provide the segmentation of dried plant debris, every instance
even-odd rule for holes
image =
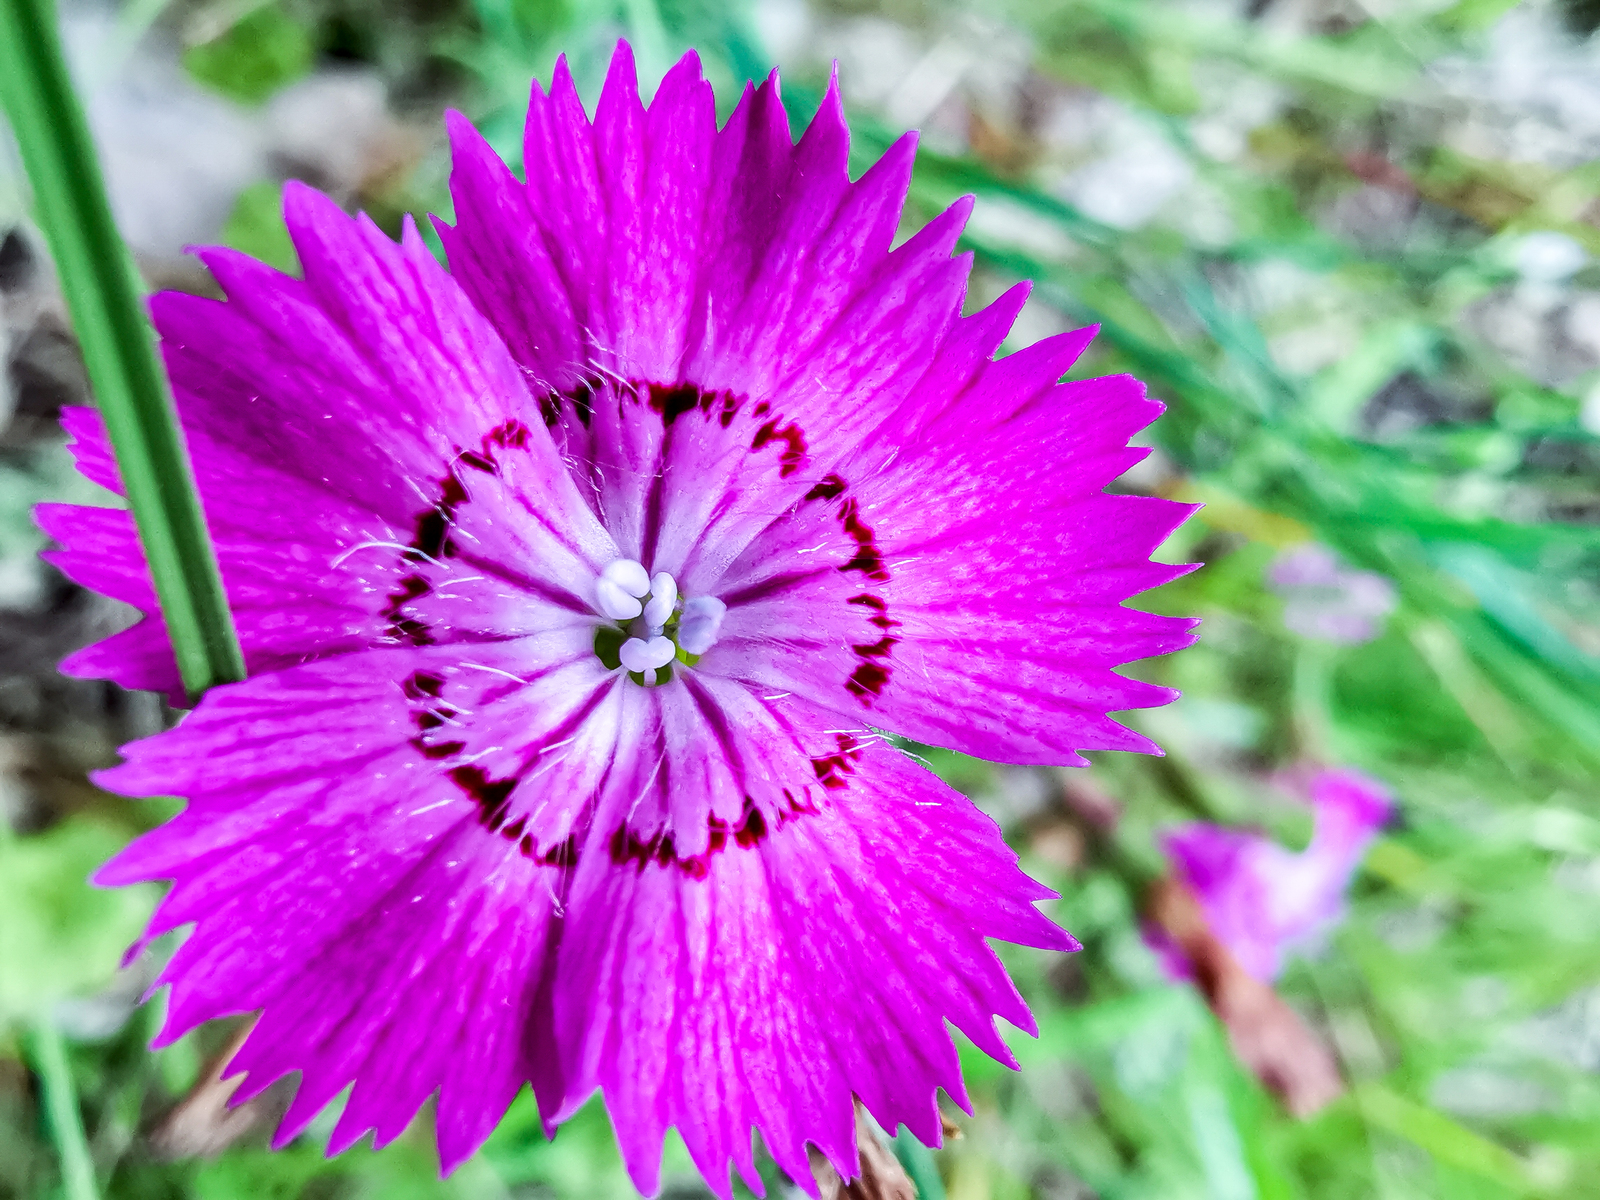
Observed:
[[[811,1161],[819,1191],[819,1200],[917,1200],[917,1190],[893,1151],[883,1143],[877,1132],[876,1125],[857,1104],[856,1132],[861,1172],[853,1179],[842,1179],[826,1158],[812,1150]]]
[[[1178,943],[1191,964],[1198,987],[1228,1031],[1229,1039],[1240,1060],[1298,1117],[1309,1117],[1341,1095],[1345,1088],[1332,1052],[1291,1007],[1266,984],[1249,975],[1211,930],[1193,893],[1180,882],[1167,878],[1153,887],[1145,909],[1150,918]]]
[[[254,1021],[246,1021],[230,1036],[224,1047],[207,1061],[199,1079],[179,1102],[163,1115],[146,1137],[151,1151],[158,1159],[175,1160],[195,1157],[214,1158],[247,1136],[269,1132],[284,1115],[293,1091],[293,1083],[287,1079],[239,1104],[229,1103],[243,1081],[243,1075],[224,1076],[227,1066],[253,1028]]]

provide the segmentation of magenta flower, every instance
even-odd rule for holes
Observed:
[[[1010,1064],[994,1018],[1034,1028],[987,938],[1065,950],[1077,945],[1034,907],[1053,894],[1023,875],[992,821],[874,730],[1014,763],[1076,763],[1081,748],[1155,749],[1106,713],[1166,702],[1169,691],[1116,675],[1115,665],[1187,645],[1191,622],[1126,610],[1122,601],[1181,572],[1147,560],[1187,508],[1101,489],[1143,455],[1126,441],[1160,411],[1130,377],[1058,384],[1091,335],[1079,330],[994,362],[1027,287],[962,318],[969,257],[950,257],[971,201],[963,200],[893,250],[914,151],[909,136],[852,184],[838,92],[794,145],[773,79],[744,97],[722,130],[692,54],[670,72],[646,111],[622,46],[591,124],[564,63],[528,110],[524,186],[457,117],[448,275],[409,226],[399,246],[307,188],[290,185],[284,209],[306,276],[297,281],[227,249],[201,252],[228,300],[159,295],[153,308],[252,677],[212,691],[176,729],[130,746],[99,782],[127,796],[182,795],[188,808],[105,867],[101,882],[175,879],[146,936],[194,927],[161,976],[172,987],[163,1043],[213,1017],[261,1012],[234,1064],[245,1099],[289,1071],[303,1076],[278,1144],[353,1083],[329,1149],[394,1138],[433,1093],[444,1168],[472,1154],[526,1081],[552,1129],[602,1088],[633,1180],[654,1190],[664,1130],[675,1125],[714,1191],[728,1196],[730,1163],[757,1191],[751,1132],[809,1189],[808,1140],[847,1175],[855,1169],[852,1095],[883,1124],[937,1143],[936,1087],[965,1103],[950,1026]],[[41,521],[65,547],[53,560],[86,585],[153,612],[151,586],[126,512],[47,505]],[[69,658],[66,671],[179,695],[177,671],[158,616]],[[118,485],[99,420],[84,410],[67,417],[85,475]]]
[[[1288,952],[1310,948],[1341,921],[1348,882],[1392,810],[1393,797],[1382,783],[1352,769],[1317,770],[1303,785],[1315,816],[1313,837],[1304,851],[1296,853],[1265,837],[1199,822],[1169,831],[1161,841],[1178,877],[1194,891],[1212,931],[1249,974],[1266,983],[1278,978]],[[1189,964],[1170,938],[1151,926],[1145,936],[1173,979],[1189,978]]]

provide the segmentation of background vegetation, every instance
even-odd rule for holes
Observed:
[[[1077,373],[1135,372],[1170,404],[1151,457],[1123,486],[1207,503],[1165,553],[1204,567],[1143,603],[1206,618],[1199,647],[1136,670],[1184,690],[1181,702],[1135,720],[1171,752],[1160,761],[1103,755],[1072,777],[935,756],[936,765],[995,814],[1087,948],[1075,957],[1007,954],[1042,1026],[1039,1040],[1014,1037],[1022,1074],[967,1056],[975,1115],[951,1113],[963,1136],[931,1154],[900,1137],[893,1147],[925,1195],[961,1200],[1596,1197],[1600,1187],[1600,265],[1600,6],[1480,0],[772,0],[133,0],[117,10],[67,5],[65,23],[123,227],[152,286],[209,287],[181,245],[216,238],[292,267],[276,199],[283,177],[306,178],[395,229],[403,212],[448,212],[439,112],[462,107],[513,161],[527,85],[565,51],[591,100],[615,37],[627,34],[655,76],[693,44],[729,108],[741,81],[780,64],[796,124],[807,119],[836,57],[863,167],[908,125],[925,129],[906,230],[972,191],[977,301],[1026,276],[1039,284],[1012,344],[1094,320],[1104,331]],[[331,1119],[278,1155],[263,1149],[276,1093],[226,1117],[210,1064],[235,1031],[210,1028],[154,1054],[155,1006],[134,1007],[155,963],[116,966],[156,893],[88,889],[85,875],[159,814],[94,792],[82,773],[166,719],[155,701],[54,677],[55,660],[128,618],[38,565],[29,505],[93,492],[68,469],[54,412],[85,389],[18,173],[0,146],[0,346],[6,358],[0,478],[0,1197],[48,1197],[73,1184],[60,1118],[79,1112],[97,1187],[108,1197],[590,1197],[631,1194],[595,1104],[547,1144],[525,1095],[477,1159],[441,1183],[425,1127],[381,1153],[320,1154]],[[1198,819],[1260,829],[1289,846],[1305,845],[1311,820],[1278,781],[1308,764],[1353,765],[1393,788],[1400,812],[1364,861],[1342,926],[1277,982],[1286,1009],[1241,1016],[1220,997],[1168,980],[1140,935],[1165,826]],[[1314,542],[1392,581],[1399,601],[1369,641],[1349,645],[1291,631],[1266,573],[1279,554]],[[1344,1092],[1309,1117],[1293,1117],[1293,1056],[1268,1089],[1233,1051],[1251,1020],[1286,1022],[1338,1062]],[[683,1154],[669,1144],[671,1195],[703,1194]]]

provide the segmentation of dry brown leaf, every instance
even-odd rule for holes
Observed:
[[[861,1106],[856,1104],[856,1132],[861,1171],[857,1179],[843,1180],[823,1155],[814,1148],[810,1150],[810,1162],[819,1186],[819,1200],[917,1200],[916,1188],[891,1150],[883,1144]]]
[[[243,1081],[243,1074],[222,1079],[223,1071],[255,1025],[253,1020],[241,1025],[221,1051],[207,1062],[196,1085],[153,1128],[147,1138],[153,1155],[166,1160],[217,1156],[241,1138],[255,1130],[277,1123],[287,1106],[287,1081],[283,1081],[235,1108],[227,1103]]]
[[[1046,814],[1043,818],[1033,823],[1028,832],[1030,850],[1042,860],[1062,870],[1074,871],[1083,865],[1086,855],[1087,840],[1082,830],[1074,823],[1055,814]]]
[[[1006,175],[1015,175],[1027,170],[1038,156],[1040,151],[1039,144],[1025,132],[1000,121],[994,120],[975,110],[969,110],[967,117],[968,140],[973,154],[1000,173]]]
[[[1057,768],[1054,773],[1061,790],[1061,800],[1066,810],[1095,834],[1106,835],[1114,831],[1122,816],[1122,806],[1117,800],[1073,768]]]
[[[941,1110],[940,1115],[942,1134],[946,1141],[964,1139],[964,1132],[962,1128]]]
[[[1332,1051],[1269,986],[1249,975],[1210,930],[1199,902],[1188,886],[1169,876],[1153,886],[1147,900],[1146,915],[1170,935],[1190,961],[1198,987],[1227,1029],[1236,1056],[1298,1117],[1310,1116],[1341,1094],[1344,1088]]]

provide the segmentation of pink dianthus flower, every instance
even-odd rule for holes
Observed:
[[[261,1013],[233,1064],[245,1099],[291,1071],[302,1075],[279,1145],[353,1083],[329,1152],[372,1130],[387,1143],[433,1094],[444,1168],[473,1153],[526,1082],[551,1129],[602,1089],[630,1172],[642,1191],[655,1189],[664,1130],[675,1125],[713,1190],[728,1196],[730,1163],[756,1190],[752,1129],[782,1169],[812,1189],[806,1142],[854,1174],[853,1095],[885,1126],[937,1143],[936,1087],[965,1103],[950,1025],[1008,1064],[995,1016],[1032,1031],[1031,1017],[986,939],[1066,950],[1077,944],[1034,907],[1053,894],[1023,875],[992,821],[875,730],[1012,763],[1078,763],[1081,748],[1155,749],[1106,713],[1166,702],[1169,691],[1117,675],[1116,665],[1188,644],[1191,622],[1124,609],[1122,601],[1181,573],[1148,557],[1188,509],[1101,489],[1143,455],[1126,442],[1161,410],[1131,377],[1058,384],[1092,333],[1067,333],[995,362],[1027,287],[962,317],[970,258],[950,256],[971,202],[964,199],[893,249],[914,150],[909,136],[853,183],[837,90],[796,145],[772,81],[748,90],[723,128],[692,54],[670,71],[646,110],[624,45],[590,122],[564,63],[529,108],[521,184],[462,119],[453,117],[455,227],[441,226],[449,274],[409,224],[399,245],[304,186],[287,188],[284,211],[305,275],[295,280],[227,249],[201,251],[227,301],[163,293],[152,306],[251,677],[213,690],[175,729],[132,745],[99,783],[126,796],[182,795],[187,809],[109,863],[99,881],[175,880],[146,937],[193,926],[160,977],[172,989],[162,1043],[214,1017]],[[129,514],[60,504],[40,510],[69,576],[154,615],[67,660],[67,672],[182,695]],[[100,420],[83,409],[66,416],[86,476],[119,487]]]

